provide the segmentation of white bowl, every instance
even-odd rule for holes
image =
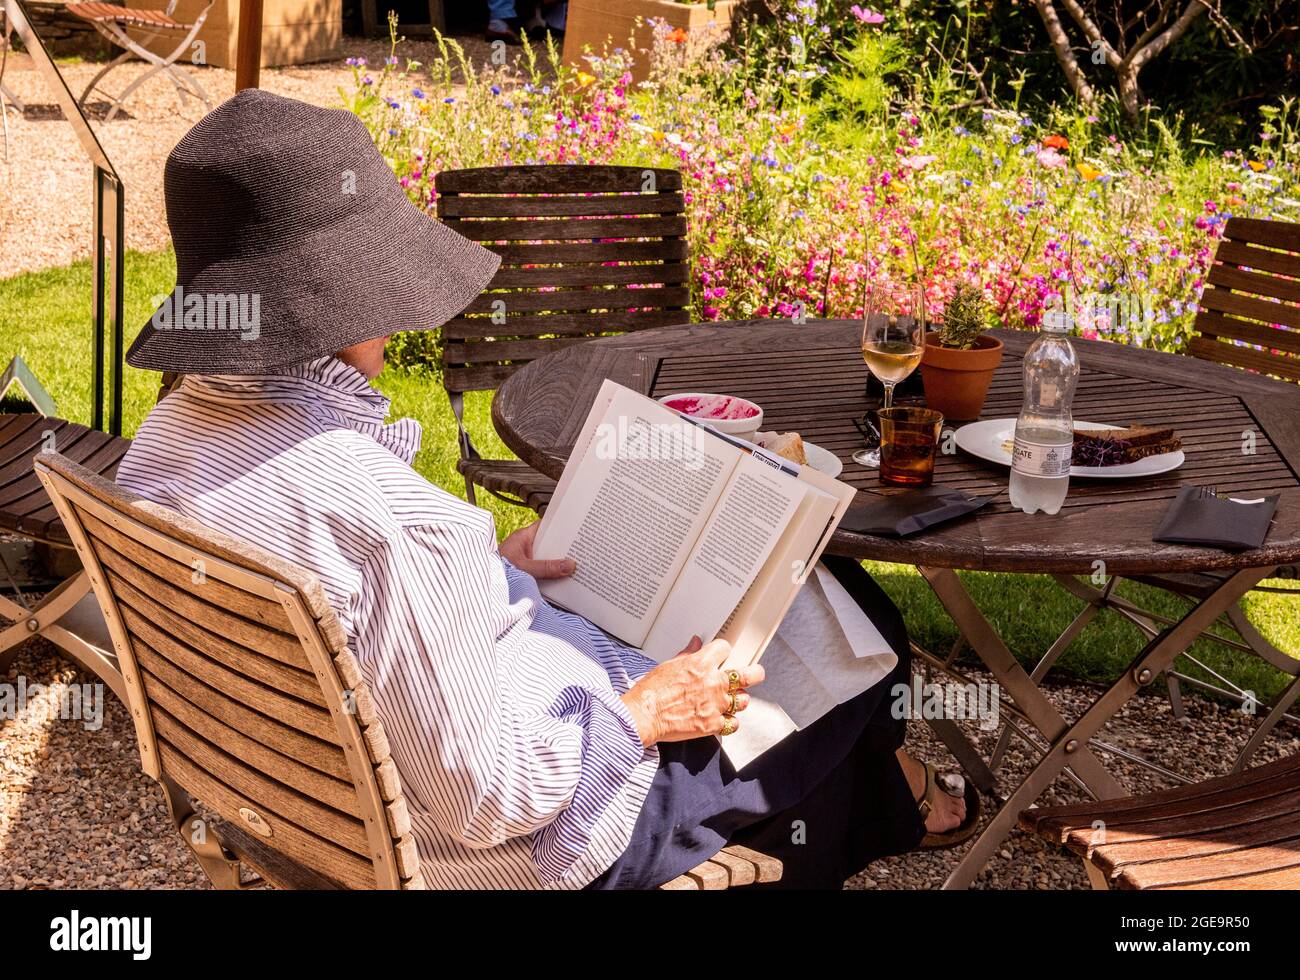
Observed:
[[[725,397],[755,408],[755,414],[745,418],[735,419],[727,419],[707,418],[682,412],[678,413],[703,422],[726,434],[752,441],[756,432],[760,429],[764,415],[762,407],[751,401],[737,396],[731,396],[705,392],[676,392],[661,397],[657,400],[666,406],[668,401],[686,398]]]

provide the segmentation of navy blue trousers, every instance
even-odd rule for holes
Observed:
[[[925,833],[923,821],[895,755],[905,739],[905,721],[891,717],[892,687],[910,680],[910,650],[901,614],[879,586],[855,560],[827,556],[823,562],[868,615],[899,657],[898,666],[881,682],[770,749],[738,775],[722,753],[715,737],[660,744],[660,765],[625,852],[589,887],[596,889],[654,888],[703,862],[727,844],[742,844],[784,861],[783,880],[755,888],[836,888],[877,858],[914,849]]]

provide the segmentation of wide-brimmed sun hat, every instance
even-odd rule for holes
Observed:
[[[499,257],[432,219],[411,202],[375,146],[363,122],[350,111],[320,108],[255,89],[245,89],[207,115],[170,151],[165,170],[166,209],[177,261],[177,287],[159,306],[129,350],[126,361],[137,368],[207,374],[259,374],[319,357],[397,331],[437,328],[460,312],[485,288],[498,267]]]

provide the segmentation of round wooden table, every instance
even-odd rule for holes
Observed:
[[[1011,507],[1005,495],[969,517],[902,541],[839,530],[829,546],[836,554],[917,565],[970,644],[1012,700],[1011,711],[1037,729],[1051,747],[1004,805],[947,883],[951,888],[968,884],[1013,827],[1017,818],[1066,767],[1100,799],[1126,794],[1089,747],[1107,748],[1095,735],[1136,691],[1164,673],[1186,646],[1260,580],[1300,559],[1300,387],[1198,359],[1075,338],[1082,368],[1074,404],[1075,418],[1119,424],[1171,424],[1182,440],[1187,462],[1173,473],[1132,480],[1074,480],[1060,514],[1028,516]],[[503,383],[493,403],[493,422],[502,439],[518,456],[549,476],[558,478],[601,382],[607,377],[653,397],[676,391],[713,391],[742,396],[764,406],[764,429],[794,431],[837,454],[846,465],[840,478],[867,494],[882,493],[876,471],[853,464],[850,454],[864,442],[853,422],[869,408],[858,321],[827,320],[802,323],[762,320],[666,327],[575,345],[528,364]],[[1074,724],[1068,724],[1036,684],[1087,622],[1103,607],[1140,619],[1141,610],[1076,578],[1172,574],[1201,576],[1199,599],[1183,618],[1158,630],[1130,667]],[[1089,604],[1029,675],[975,605],[955,573],[956,569],[1050,574]],[[1281,495],[1275,519],[1263,548],[1240,552],[1157,543],[1150,538],[1161,515],[1184,484],[1215,486],[1220,492]],[[1007,352],[992,384],[983,418],[1016,417],[1021,403],[1021,358],[1034,334],[998,330]],[[1008,469],[953,451],[937,460],[934,484],[982,494],[1006,489]],[[991,792],[996,777],[953,722],[938,720],[933,726],[979,786]]]

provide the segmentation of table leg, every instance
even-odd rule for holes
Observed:
[[[996,776],[974,745],[961,731],[955,721],[943,718],[927,719],[926,723],[945,745],[964,772],[982,793],[991,796],[996,795]]]
[[[1059,658],[1100,610],[1099,606],[1089,603],[1076,617],[1038,662],[1030,674],[1030,678],[1036,685],[1040,684]],[[989,760],[989,767],[994,770],[999,768],[1003,757],[1009,745],[1012,732],[1011,726],[1004,725],[996,746]]]
[[[1055,742],[1067,729],[1066,721],[1029,676],[979,609],[953,570],[922,567],[920,571],[973,649],[1020,709],[1049,742]],[[1105,799],[1126,795],[1125,789],[1101,764],[1086,745],[1070,762],[1070,766],[1098,798]]]
[[[1052,746],[1007,800],[944,884],[945,889],[967,888],[1016,825],[1020,812],[1032,805],[1058,775],[1068,766],[1082,776],[1078,763],[1081,753],[1087,753],[1087,743],[1140,688],[1149,684],[1205,629],[1268,574],[1269,568],[1244,570],[1234,574],[1176,623],[1149,641],[1123,674],[1071,725],[1052,739]],[[981,647],[972,641],[978,652]]]

